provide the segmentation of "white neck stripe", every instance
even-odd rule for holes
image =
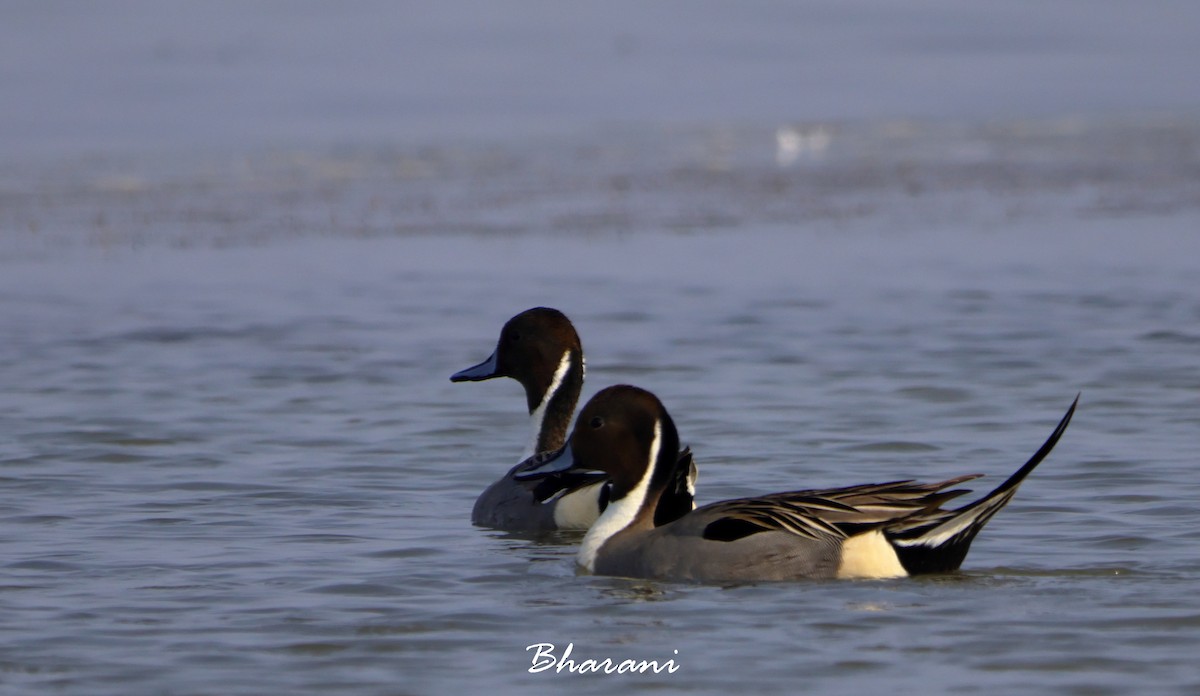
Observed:
[[[645,502],[650,482],[653,476],[661,445],[662,425],[660,420],[656,420],[646,469],[641,479],[633,489],[623,498],[611,502],[604,512],[591,527],[583,539],[577,559],[579,564],[591,571],[595,569],[596,558],[600,549],[611,537],[627,527],[632,523]]]
[[[530,441],[521,457],[520,462],[538,453],[537,448],[545,417],[546,410],[550,401],[561,387],[567,373],[571,366],[571,350],[565,351],[553,376],[552,381],[537,407],[530,415],[530,419],[532,432]]]

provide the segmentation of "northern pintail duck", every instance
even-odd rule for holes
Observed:
[[[505,376],[514,379],[524,386],[532,433],[521,462],[535,454],[561,448],[565,442],[570,421],[580,395],[585,375],[584,355],[579,337],[569,318],[556,309],[537,307],[516,315],[504,325],[495,349],[486,361],[451,375],[451,382],[488,380]],[[472,509],[473,524],[512,531],[542,531],[558,529],[589,529],[608,503],[610,487],[607,475],[592,473],[564,473],[545,477],[537,481],[520,481],[515,478],[523,466],[519,464],[481,493]],[[670,481],[655,507],[655,518],[658,523],[668,522],[693,509],[696,468],[689,450],[683,450],[669,471]]]
[[[623,385],[603,389],[582,409],[568,444],[557,452],[537,455],[517,477],[528,479],[565,472],[602,471],[611,477],[613,486],[608,507],[584,537],[577,563],[596,574],[687,581],[727,582],[816,578],[890,578],[951,571],[959,568],[976,534],[1014,495],[1019,485],[1052,449],[1071,419],[1078,397],[1041,448],[1015,474],[983,498],[957,509],[943,510],[941,504],[968,491],[952,488],[979,475],[962,476],[935,483],[895,482],[830,489],[798,491],[724,501],[700,507],[667,525],[653,525],[650,513],[669,481],[668,476],[680,444],[675,425],[659,399],[645,390]]]

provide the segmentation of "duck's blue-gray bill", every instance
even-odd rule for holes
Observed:
[[[480,381],[490,379],[498,376],[496,372],[497,368],[497,356],[494,352],[488,359],[479,364],[455,373],[450,378],[451,382],[474,381]]]

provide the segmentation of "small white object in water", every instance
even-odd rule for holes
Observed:
[[[818,155],[824,152],[829,146],[832,140],[832,132],[824,124],[806,128],[791,126],[779,127],[776,132],[776,161],[779,166],[789,166],[805,155]]]

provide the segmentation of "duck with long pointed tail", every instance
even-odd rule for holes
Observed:
[[[1078,397],[1041,448],[1010,478],[978,501],[948,511],[941,504],[968,491],[954,488],[977,474],[926,484],[903,481],[831,489],[798,491],[724,501],[698,508],[665,525],[654,525],[652,511],[669,484],[669,475],[680,445],[675,425],[659,399],[644,389],[621,385],[601,390],[581,411],[569,441],[560,451],[535,456],[516,477],[525,480],[568,472],[602,472],[612,478],[610,504],[582,540],[577,563],[595,574],[683,581],[725,582],[836,578],[894,578],[959,569],[976,534],[1014,495],[1019,485],[1052,449],[1070,422]]]
[[[504,325],[494,352],[486,361],[451,375],[452,382],[479,381],[502,377],[513,378],[524,387],[532,432],[521,462],[538,453],[560,449],[565,442],[570,421],[583,387],[585,364],[580,338],[570,320],[557,309],[538,307],[517,314]],[[475,525],[513,531],[586,530],[594,523],[608,503],[610,488],[607,475],[594,473],[567,473],[545,476],[536,481],[516,480],[523,464],[519,464],[485,490],[476,501],[471,516]],[[654,508],[656,523],[666,523],[693,509],[696,468],[689,450],[683,450],[664,474],[670,480]]]

